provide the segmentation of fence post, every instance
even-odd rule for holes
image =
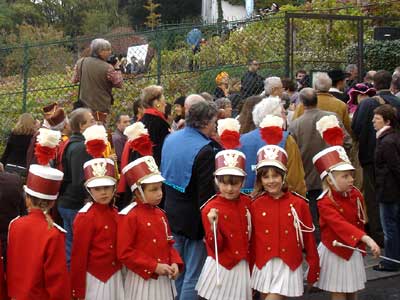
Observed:
[[[162,44],[161,37],[159,33],[160,30],[156,30],[155,36],[156,40],[157,62],[157,84],[160,85],[161,85],[161,74],[162,70],[161,61],[161,52]]]
[[[361,16],[357,22],[358,32],[358,56],[357,54],[358,59],[357,63],[358,73],[358,79],[360,83],[362,80],[362,74],[364,74],[364,28],[363,24],[364,20]]]
[[[23,55],[24,55],[23,60],[23,97],[22,112],[26,112],[27,100],[28,80],[29,60],[29,47],[27,43],[24,44],[24,48]]]
[[[286,32],[285,39],[285,77],[290,77],[290,19],[287,13],[285,11],[285,28]]]

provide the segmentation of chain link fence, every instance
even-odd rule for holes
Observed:
[[[227,72],[231,78],[240,80],[247,70],[247,63],[249,59],[257,60],[261,66],[259,74],[264,77],[270,76],[293,77],[296,70],[305,69],[309,71],[342,68],[348,63],[348,48],[356,47],[359,61],[350,61],[363,69],[363,43],[371,38],[375,19],[367,17],[319,15],[287,13],[281,16],[271,16],[263,19],[243,22],[232,22],[212,25],[171,27],[152,31],[132,32],[102,36],[111,42],[115,54],[126,59],[123,89],[113,89],[115,101],[112,114],[117,114],[123,112],[132,114],[132,102],[139,97],[142,88],[151,84],[159,84],[163,86],[167,100],[172,103],[178,96],[202,92],[213,93],[216,87],[215,80],[217,74],[222,71]],[[82,39],[71,39],[54,42],[21,45],[0,49],[0,114],[0,151],[4,146],[8,135],[21,112],[28,111],[40,118],[42,106],[57,101],[69,111],[77,98],[78,86],[71,83],[74,64],[82,56],[88,55],[88,47],[93,37]],[[400,21],[378,18],[381,25]]]

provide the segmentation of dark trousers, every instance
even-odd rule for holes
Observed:
[[[379,203],[380,210],[380,214],[384,236],[384,244],[385,256],[398,260],[400,260],[400,203],[399,202],[395,203]],[[380,263],[386,267],[384,268],[396,270],[400,269],[400,265],[386,260],[382,260]]]
[[[373,164],[363,165],[363,191],[365,203],[366,205],[368,218],[367,231],[372,238],[381,246],[383,246],[383,234],[380,219],[379,209],[379,205],[376,199],[375,186],[375,169]]]
[[[306,197],[309,201],[309,205],[315,227],[315,231],[314,234],[317,244],[320,242],[320,233],[319,220],[319,216],[317,204],[317,198],[321,195],[322,191],[322,190],[317,189],[319,190],[313,190],[307,191]]]

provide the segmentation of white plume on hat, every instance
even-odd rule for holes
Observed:
[[[104,140],[104,141],[106,144],[108,140],[107,137],[107,133],[105,127],[102,125],[93,125],[89,127],[83,132],[83,136],[85,137],[85,143],[86,143],[92,140]]]
[[[40,128],[39,130],[39,134],[37,137],[37,141],[41,146],[45,146],[51,148],[55,148],[59,143],[61,138],[61,134],[60,131],[55,131],[50,129],[44,128]]]
[[[232,131],[239,132],[240,129],[240,125],[239,121],[233,118],[224,118],[226,119],[221,119],[216,123],[218,123],[217,127],[218,135],[220,135],[224,132],[222,131],[228,130]]]
[[[328,115],[330,116],[325,116],[320,119],[316,124],[316,128],[321,135],[322,137],[323,135],[323,133],[327,130],[336,127],[340,127],[339,122],[336,116],[332,115]]]
[[[145,127],[145,125],[141,122],[135,122],[135,123],[127,127],[126,128],[124,131],[124,135],[126,135],[128,139],[129,140],[133,140],[144,134],[148,135],[148,131]]]
[[[268,116],[267,114],[260,124],[260,128],[262,128],[274,126],[282,128],[284,123],[284,121],[282,118],[275,115],[273,115],[269,114]]]

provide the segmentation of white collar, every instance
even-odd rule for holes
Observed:
[[[385,126],[381,128],[381,129],[376,132],[376,138],[379,138],[383,132],[384,132],[390,128],[392,127],[388,125]]]
[[[329,92],[335,92],[344,93],[336,88],[332,87],[331,87],[329,90]]]

